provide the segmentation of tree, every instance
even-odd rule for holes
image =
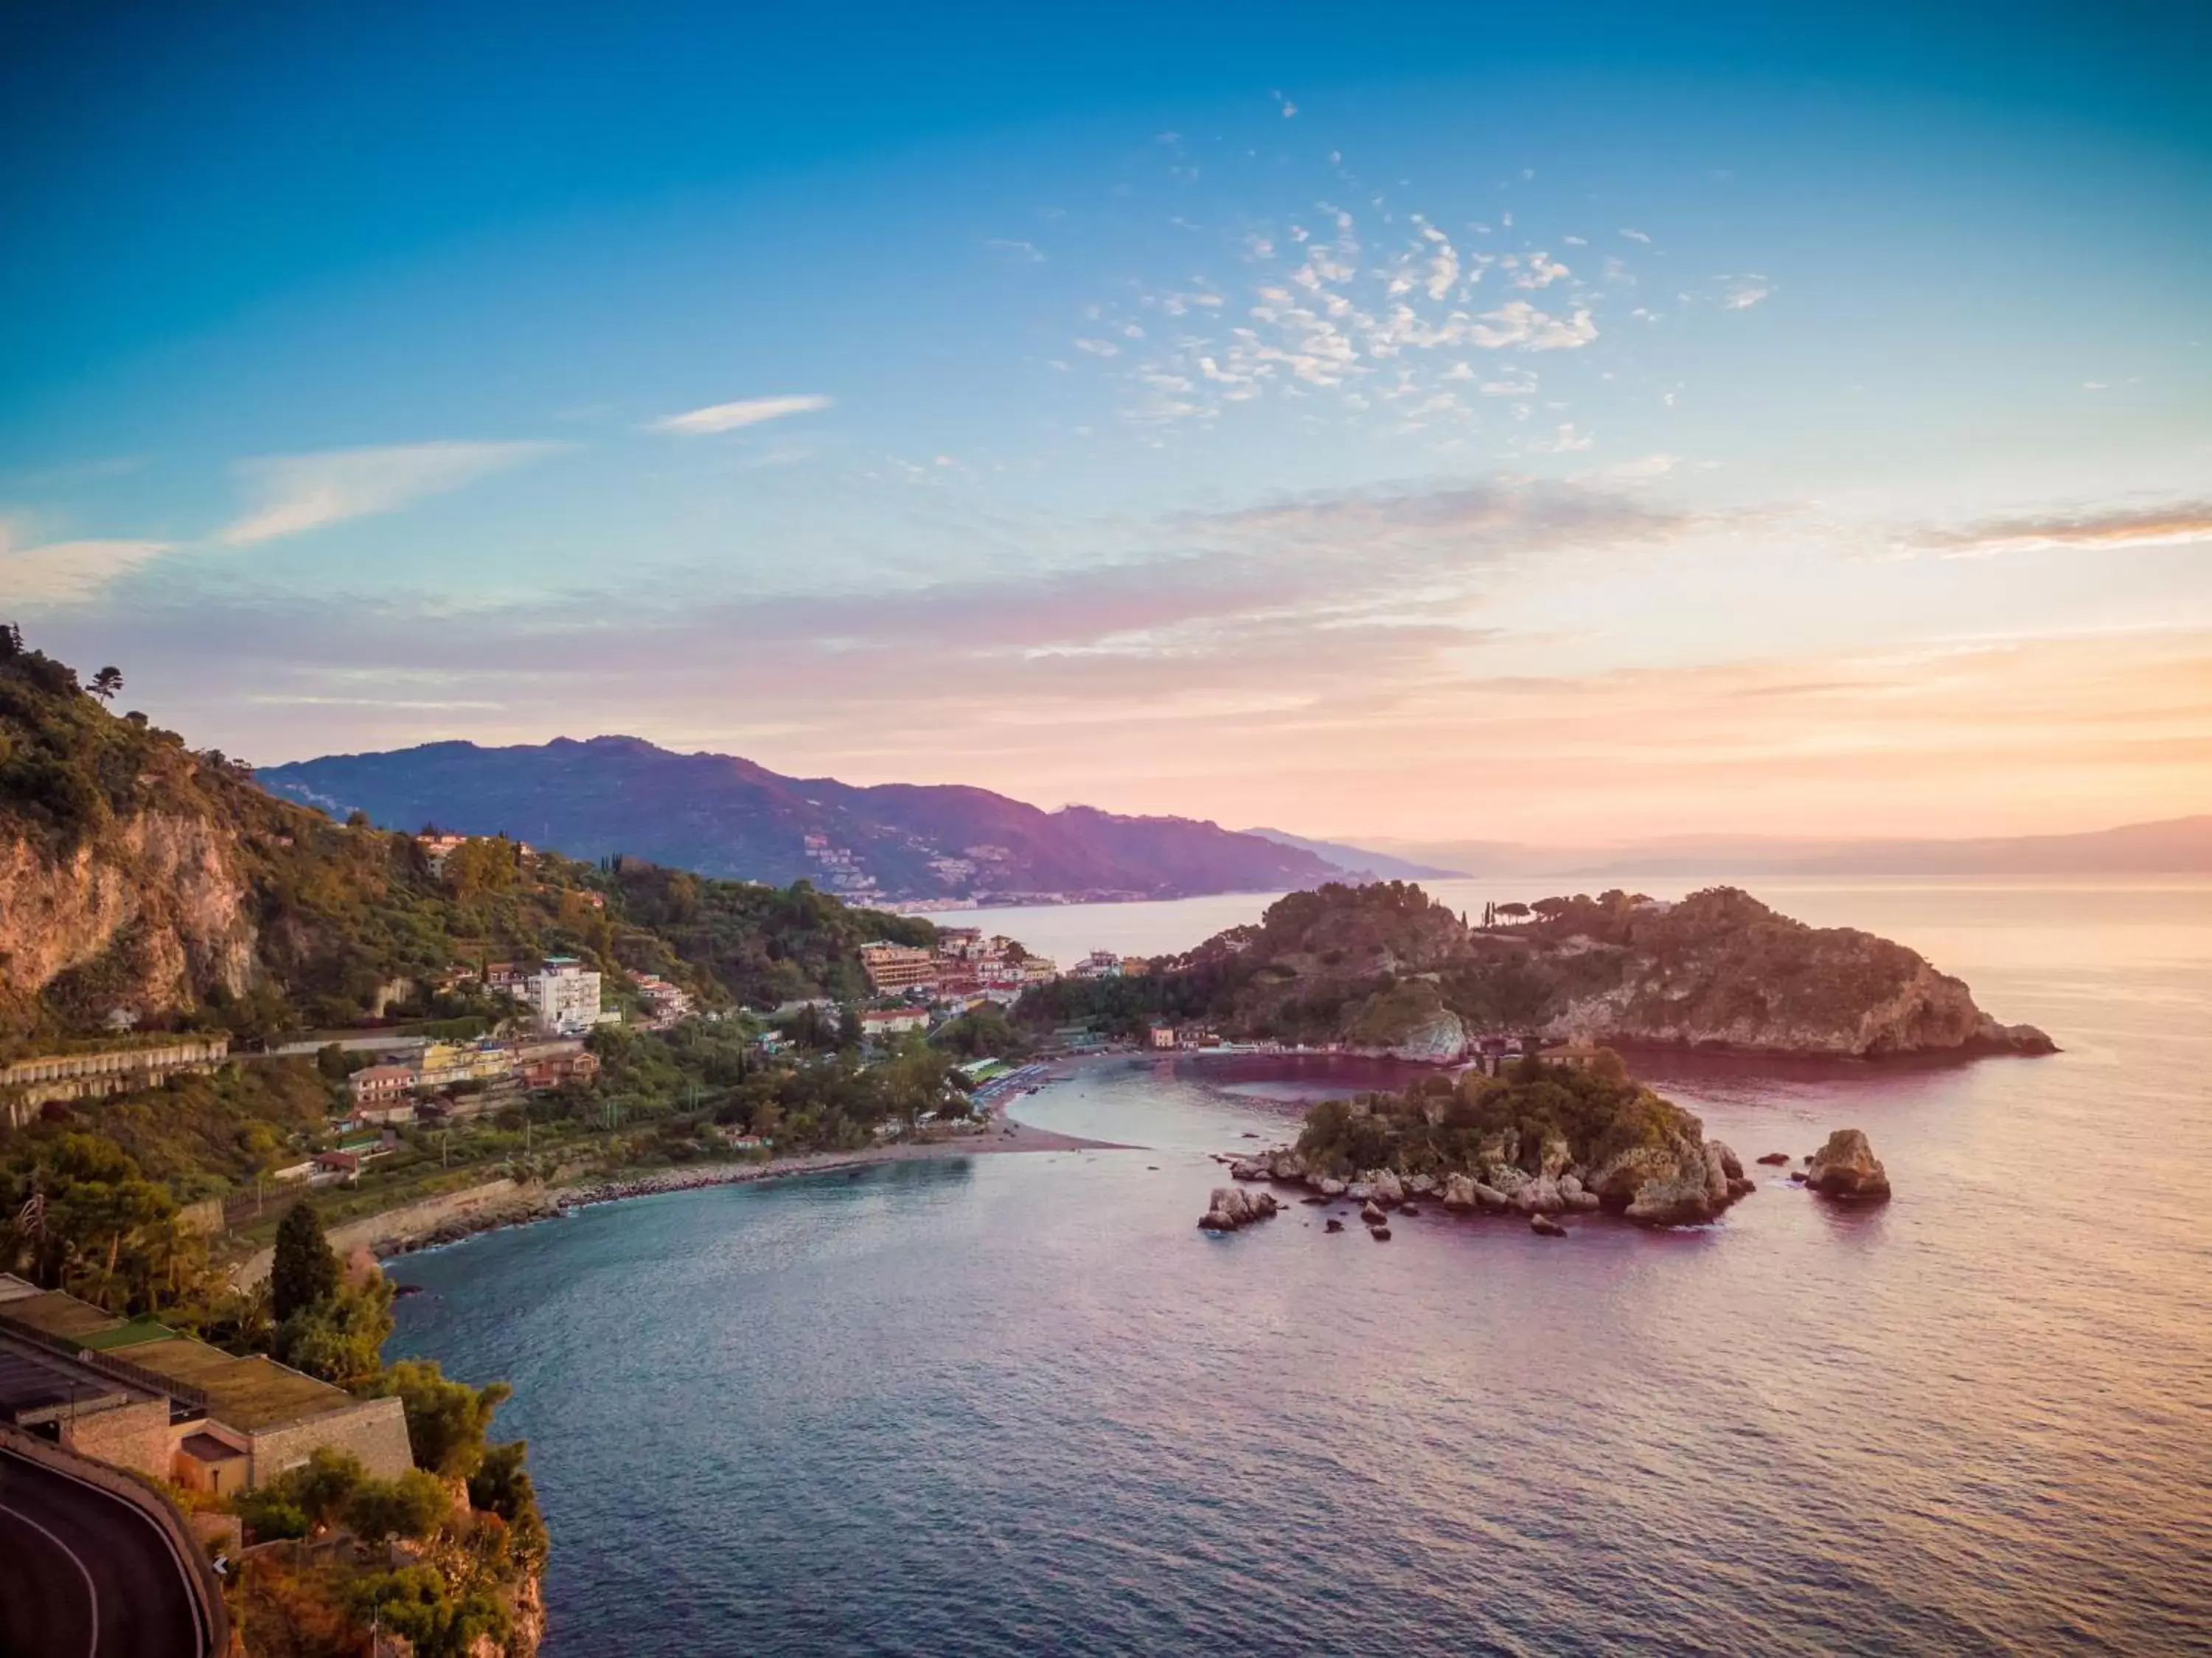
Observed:
[[[383,1375],[380,1391],[398,1396],[403,1401],[411,1451],[417,1466],[444,1477],[467,1477],[476,1472],[484,1460],[486,1435],[494,1412],[513,1393],[508,1384],[495,1381],[480,1389],[445,1378],[436,1361],[405,1360],[392,1364]]]
[[[393,1328],[390,1308],[394,1295],[390,1283],[380,1273],[359,1287],[345,1288],[299,1309],[277,1325],[272,1344],[277,1356],[293,1368],[356,1391],[374,1383],[381,1370],[380,1349]]]
[[[428,1565],[416,1565],[355,1579],[350,1591],[357,1621],[371,1623],[406,1639],[418,1658],[457,1658],[473,1650],[486,1637],[495,1648],[505,1643],[511,1628],[510,1616],[487,1588],[478,1588],[457,1597],[441,1573]]]
[[[391,1481],[375,1480],[362,1482],[345,1506],[345,1525],[362,1541],[379,1544],[394,1536],[420,1540],[435,1535],[452,1512],[452,1500],[443,1483],[434,1474],[413,1467]]]
[[[1532,913],[1530,906],[1516,901],[1498,905],[1495,911],[1497,916],[1509,920],[1516,921],[1526,917]]]
[[[270,1276],[273,1317],[281,1325],[302,1310],[337,1294],[341,1278],[340,1262],[328,1243],[320,1222],[312,1205],[303,1199],[295,1203],[279,1223]]]
[[[117,692],[123,689],[124,677],[118,667],[111,665],[101,667],[94,674],[88,688],[90,693],[104,702],[111,701]]]
[[[864,1035],[864,1026],[857,1009],[848,1004],[842,1008],[839,1015],[837,1030],[838,1045],[845,1049],[860,1046]]]

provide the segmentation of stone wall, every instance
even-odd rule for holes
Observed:
[[[479,1221],[488,1215],[511,1209],[519,1213],[531,1203],[530,1191],[512,1179],[501,1179],[419,1201],[330,1228],[327,1238],[343,1259],[360,1247],[377,1253],[395,1246],[421,1242],[451,1224]],[[264,1248],[250,1256],[232,1275],[234,1283],[247,1289],[266,1278],[273,1265],[273,1248]]]
[[[371,1476],[382,1478],[394,1478],[413,1465],[402,1403],[397,1397],[360,1400],[348,1409],[252,1433],[252,1454],[249,1484],[257,1488],[289,1469],[305,1462],[314,1450],[327,1446],[355,1454]]]
[[[166,1396],[140,1400],[63,1421],[62,1442],[77,1454],[164,1480],[170,1473],[169,1402]]]

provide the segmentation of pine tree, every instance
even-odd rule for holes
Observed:
[[[317,1214],[309,1204],[301,1199],[283,1216],[276,1234],[271,1276],[272,1317],[280,1324],[296,1312],[336,1295],[339,1286],[342,1265],[327,1240]]]

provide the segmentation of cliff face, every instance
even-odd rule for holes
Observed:
[[[1340,1040],[1371,1051],[1449,1064],[1482,1034],[1539,1033],[1607,1043],[1688,1044],[1741,1050],[1849,1057],[2051,1051],[2050,1039],[2028,1026],[2003,1027],[1978,1008],[1967,986],[1904,946],[1853,929],[1815,929],[1780,915],[1740,890],[1714,887],[1669,905],[1620,894],[1543,900],[1526,926],[1469,930],[1412,887],[1295,893],[1271,910],[1261,926],[1224,936],[1194,954],[1192,963],[1219,976],[1218,1016],[1239,1035]]]
[[[240,995],[254,982],[257,936],[234,835],[207,820],[150,812],[117,826],[96,840],[54,852],[21,832],[0,836],[0,987],[9,999],[28,1000],[58,987],[70,998],[145,1015],[194,1007],[210,985]]]

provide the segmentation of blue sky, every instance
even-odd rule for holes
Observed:
[[[199,739],[264,761],[459,735],[501,742],[617,730],[853,780],[973,781],[1031,798],[1396,838],[1633,835],[1674,830],[1969,832],[2077,827],[2212,806],[2212,28],[2200,8],[1604,9],[1546,18],[1474,7],[1370,16],[1320,8],[867,12],[793,20],[732,9],[376,10],[82,11],[19,18],[0,77],[0,608],[72,660],[120,662],[132,701]]]

